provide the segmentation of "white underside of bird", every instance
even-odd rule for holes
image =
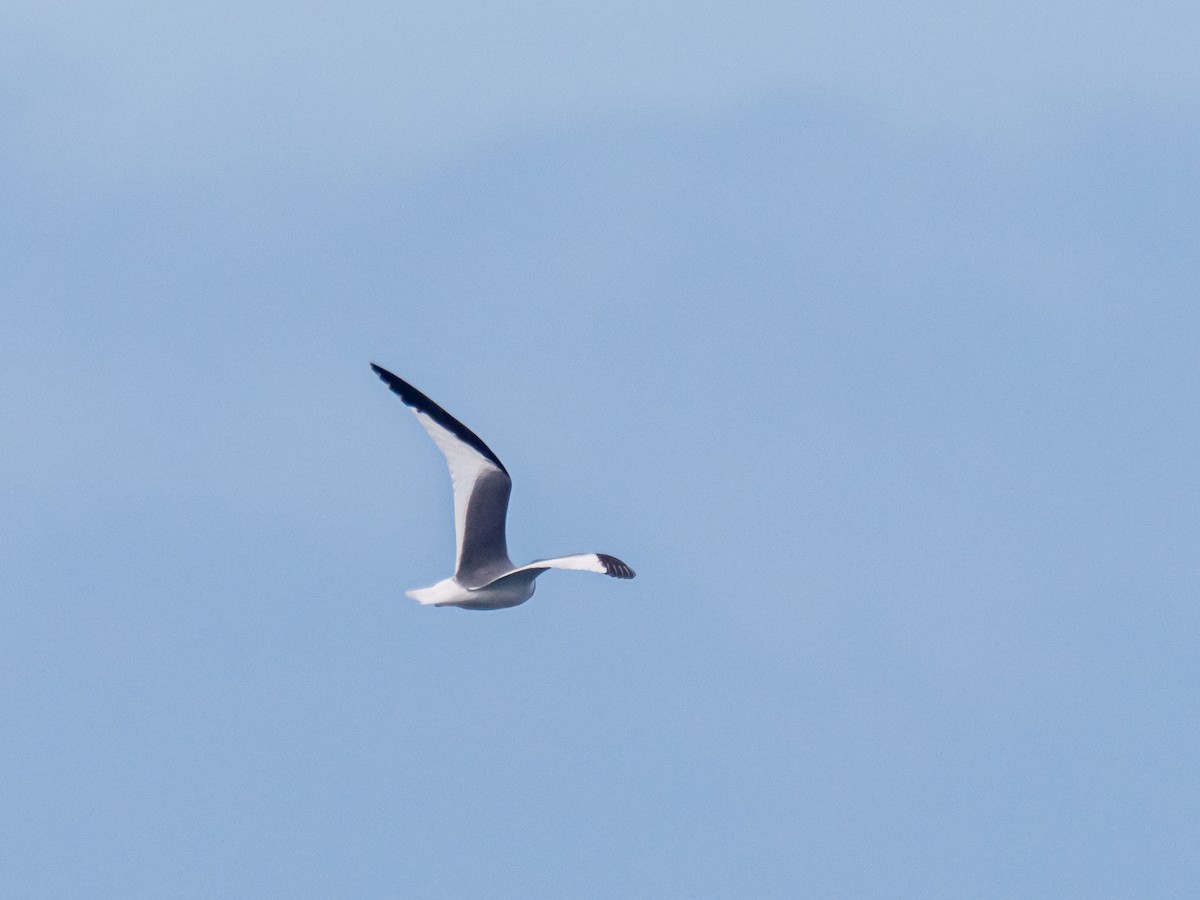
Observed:
[[[406,594],[423,605],[456,607],[475,610],[500,609],[519,605],[533,596],[536,578],[550,568],[593,572],[619,578],[633,578],[635,574],[627,564],[607,554],[583,553],[533,561],[525,566],[514,566],[507,554],[505,522],[512,481],[499,459],[473,432],[415,388],[386,370],[372,363],[372,369],[412,411],[447,460],[453,486],[456,541],[455,574],[429,587],[409,590]]]

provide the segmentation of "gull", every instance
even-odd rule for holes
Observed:
[[[423,605],[456,607],[473,610],[501,609],[522,604],[534,594],[536,577],[551,568],[594,572],[625,580],[636,575],[626,563],[606,553],[583,553],[537,560],[523,566],[514,566],[507,553],[505,523],[512,482],[503,464],[479,437],[424,394],[394,374],[373,363],[370,368],[410,408],[447,460],[453,487],[456,541],[456,562],[454,575],[426,588],[408,590],[406,594]]]

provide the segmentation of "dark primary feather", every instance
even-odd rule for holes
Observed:
[[[623,579],[632,579],[636,574],[632,568],[622,561],[608,554],[597,554],[597,557],[605,568],[605,573],[610,576]]]
[[[507,471],[499,459],[476,434],[417,389],[389,371],[371,362],[371,368],[405,404],[430,416],[433,420],[453,434],[460,440],[472,447],[507,475]]]

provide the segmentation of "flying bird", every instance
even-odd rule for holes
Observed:
[[[456,541],[456,562],[454,575],[426,588],[408,590],[406,595],[425,605],[452,606],[474,610],[502,609],[522,604],[534,594],[536,577],[551,568],[594,572],[622,579],[634,578],[635,572],[625,563],[609,554],[585,553],[537,560],[523,566],[514,566],[507,553],[505,523],[512,481],[500,460],[477,435],[410,384],[372,362],[371,369],[413,412],[447,460],[453,487]]]

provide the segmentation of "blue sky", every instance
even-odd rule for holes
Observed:
[[[26,897],[394,897],[1195,896],[1198,884],[1197,466],[1200,87],[1194,18],[1184,6],[910,5],[903,14],[873,5],[352,5],[339,9],[261,4],[84,7],[9,4],[0,27],[0,297],[0,552],[1,894]],[[514,475],[509,542],[515,559],[591,549],[615,553],[639,570],[633,583],[552,572],[528,605],[494,615],[417,608],[402,592],[449,575],[452,527],[448,480],[437,450],[366,366],[373,359],[412,381],[483,435]]]

